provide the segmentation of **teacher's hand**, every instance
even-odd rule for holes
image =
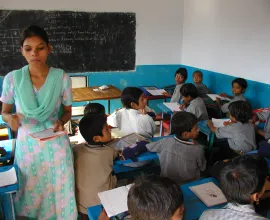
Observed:
[[[53,131],[54,130],[56,132],[60,131],[64,131],[64,125],[62,121],[61,120],[57,120],[54,125]]]
[[[9,125],[12,131],[16,132],[21,125],[21,124],[20,120],[23,119],[23,115],[19,113],[15,113],[17,114],[12,114],[8,122]]]

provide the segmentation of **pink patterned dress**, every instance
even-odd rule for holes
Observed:
[[[61,95],[58,99],[55,109],[51,116],[45,122],[39,122],[33,119],[23,119],[18,132],[15,155],[15,162],[19,168],[19,190],[16,194],[15,201],[16,216],[25,216],[29,218],[39,219],[64,220],[70,220],[77,219],[77,212],[74,188],[74,180],[73,159],[71,146],[67,136],[61,136],[52,140],[40,143],[27,134],[40,131],[53,127],[53,125],[58,118],[61,104],[68,106],[72,104],[72,96],[70,79],[67,74],[64,74],[63,79],[59,84],[62,88]],[[1,100],[3,103],[16,105],[16,112],[21,112],[20,106],[16,94],[14,87],[13,71],[4,78]],[[38,90],[33,88],[37,97],[40,95]],[[50,77],[53,71],[50,71],[47,77]]]

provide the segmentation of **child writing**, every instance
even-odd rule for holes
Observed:
[[[172,95],[167,92],[163,94],[168,97],[172,97],[170,102],[179,102],[183,99],[182,98],[180,91],[181,88],[187,79],[188,75],[186,68],[179,68],[175,73],[175,81],[176,85],[175,89]]]
[[[255,212],[254,203],[259,203],[262,197],[266,190],[270,190],[270,184],[268,174],[268,165],[264,158],[256,155],[243,155],[235,158],[231,161],[221,170],[220,175],[220,187],[228,201],[227,205],[221,209],[208,210],[204,212],[200,218],[200,220],[218,220],[222,219],[235,220],[233,219],[242,220],[262,220],[266,219]]]
[[[230,122],[226,123],[224,127],[216,128],[213,124],[211,120],[208,121],[208,125],[211,130],[215,133],[218,139],[226,138],[226,140],[222,142],[218,142],[217,144],[220,148],[220,152],[215,157],[215,161],[232,158],[239,155],[250,151],[256,149],[255,132],[254,126],[250,121],[252,114],[252,109],[249,103],[244,101],[236,101],[229,105],[230,118]]]
[[[154,120],[149,116],[145,110],[147,103],[147,99],[145,98],[142,90],[136,87],[128,87],[123,90],[121,97],[121,100],[124,107],[116,112],[115,120],[109,120],[115,123],[108,123],[114,127],[118,127],[122,136],[130,134],[135,132],[147,138],[153,138],[156,128]]]
[[[246,101],[244,94],[246,90],[248,85],[246,80],[242,78],[237,78],[232,81],[232,92],[234,96],[230,96],[224,93],[221,93],[220,96],[230,98],[231,100],[231,101],[222,105],[220,103],[220,99],[218,98],[216,98],[216,101],[220,106],[223,113],[228,113],[229,111],[228,107],[232,102],[239,101]]]
[[[205,84],[202,83],[203,79],[203,73],[201,71],[197,70],[194,72],[193,73],[193,80],[194,84],[196,87],[198,91],[198,95],[203,98],[208,96],[206,96],[206,95],[212,92],[210,92],[210,91]]]
[[[159,141],[150,143],[146,145],[147,150],[151,152],[156,152],[159,156],[161,171],[161,176],[170,178],[178,183],[184,183],[190,181],[195,180],[200,178],[200,172],[206,169],[206,162],[203,147],[198,144],[195,140],[197,138],[199,131],[197,126],[198,120],[194,114],[187,112],[176,112],[173,116],[171,122],[172,134],[175,134],[175,137],[171,137],[165,138]],[[126,158],[125,153],[130,149],[124,149],[123,154]],[[135,146],[134,152],[137,154],[136,148]]]
[[[178,184],[168,178],[161,177],[157,177],[153,180],[145,177],[141,177],[143,178],[136,180],[132,187],[130,188],[127,199],[128,209],[132,219],[141,220],[182,220],[184,216],[184,199],[183,194]],[[104,209],[99,217],[99,220],[109,220]]]
[[[206,107],[202,98],[198,97],[198,91],[196,87],[192,84],[190,83],[186,83],[188,84],[184,84],[181,88],[180,91],[183,98],[184,102],[180,107],[181,110],[185,110],[185,111],[193,113],[198,119],[199,121],[202,120],[208,120],[208,115]]]
[[[113,140],[112,139],[110,130],[108,127],[104,114],[87,114],[80,120],[79,127],[81,134],[87,143],[77,145],[73,147],[74,156],[76,195],[77,204],[79,212],[83,214],[84,218],[88,220],[87,213],[87,207],[99,204],[101,203],[96,193],[111,189],[116,187],[116,177],[112,175],[112,168],[114,159],[118,156],[118,152],[113,148],[103,145]]]

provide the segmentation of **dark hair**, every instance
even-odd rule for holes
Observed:
[[[237,101],[233,102],[228,106],[230,115],[232,116],[238,121],[242,123],[248,123],[249,121],[252,117],[252,108],[250,104],[248,102],[244,101]]]
[[[193,100],[194,99],[198,97],[198,91],[196,87],[196,86],[191,83],[187,83],[185,84],[180,88],[180,92],[182,96],[186,97],[190,96]]]
[[[239,84],[242,88],[243,90],[247,90],[246,89],[248,86],[247,81],[243,78],[237,78],[233,80],[232,83],[232,87],[234,83],[235,83]]]
[[[173,215],[178,208],[184,203],[184,199],[183,194],[178,184],[168,178],[160,177],[156,177],[154,181],[146,177],[142,177],[141,179],[136,180],[134,184],[129,191],[128,196],[128,209],[131,215],[133,220],[170,220]]]
[[[203,79],[203,73],[199,70],[195,70],[197,71],[194,71],[192,76],[193,78],[195,74],[200,74]]]
[[[123,91],[121,97],[121,101],[124,107],[128,108],[132,108],[131,105],[132,102],[138,104],[139,99],[140,97],[143,93],[143,92],[140,88],[134,87],[126,87]]]
[[[88,103],[85,107],[84,111],[84,115],[91,114],[100,114],[105,115],[105,110],[104,106],[98,103]]]
[[[95,142],[94,143],[93,137],[96,136],[102,136],[102,131],[107,122],[107,118],[100,114],[87,114],[80,120],[79,125],[80,133],[87,143],[94,145],[99,145],[103,143]]]
[[[176,76],[178,74],[182,75],[184,78],[186,80],[188,76],[188,73],[186,68],[180,68],[176,70],[175,75]]]
[[[229,202],[240,204],[250,204],[250,196],[255,193],[260,192],[264,186],[265,180],[268,174],[268,165],[264,158],[257,155],[243,155],[235,158],[226,165],[222,170],[220,176],[220,186],[224,194]]]
[[[173,116],[171,122],[171,133],[176,135],[177,138],[181,139],[182,134],[185,132],[190,132],[194,126],[198,123],[198,121],[197,117],[193,114],[189,112],[184,112],[176,112]]]
[[[49,44],[49,41],[48,36],[45,30],[44,29],[40,27],[35,25],[32,25],[30,26],[23,30],[23,31],[20,38],[20,43],[22,47],[24,42],[27,38],[29,38],[35,36],[39,37],[47,44]]]

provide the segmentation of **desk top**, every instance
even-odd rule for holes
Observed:
[[[76,102],[86,101],[99,100],[105,100],[116,99],[121,97],[121,90],[111,85],[108,85],[109,88],[104,90],[95,91],[92,89],[98,89],[98,86],[90,87],[78,88],[74,88],[72,89],[73,101]]]
[[[182,189],[184,197],[184,204],[186,212],[184,219],[187,220],[199,219],[199,218],[204,211],[208,209],[208,207],[202,203],[199,199],[189,188],[191,186],[199,185],[204,183],[211,182],[211,181],[218,185],[218,183],[216,179],[212,178],[204,178],[206,179],[201,179],[193,182],[182,185],[179,187]],[[101,205],[96,205],[98,206],[92,206],[87,209],[90,220],[97,220],[99,215],[101,211]],[[211,207],[211,209],[215,209],[220,208],[224,206],[224,205],[225,204]]]

